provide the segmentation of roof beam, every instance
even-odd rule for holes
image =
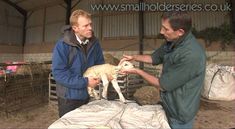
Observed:
[[[235,35],[235,1],[234,0],[230,0],[230,2],[232,6],[231,16],[232,18],[232,24],[233,28],[232,29]]]
[[[9,0],[4,0],[2,1],[8,4],[13,7],[18,11],[24,16],[27,16],[27,11],[17,5]]]
[[[64,0],[64,1],[66,4],[67,5],[66,10],[66,22],[65,20],[66,25],[69,25],[70,21],[69,23],[69,19],[71,14],[71,10],[72,4],[71,0]]]
[[[143,43],[145,42],[143,42],[144,34],[144,13],[141,9],[139,12],[139,54],[142,55],[143,55],[144,47]],[[144,63],[142,62],[139,63],[139,68],[142,69],[144,68]],[[138,0],[139,4],[143,3],[143,0],[139,0],[139,2]]]
[[[14,3],[17,4],[18,4],[27,0],[19,0]]]
[[[28,12],[37,10],[49,7],[57,5],[64,4],[64,1],[62,0],[58,0],[56,1],[48,1],[47,3],[43,4],[41,4],[37,6],[30,8],[26,9]]]
[[[78,0],[72,7],[72,9],[82,1],[80,0]]]

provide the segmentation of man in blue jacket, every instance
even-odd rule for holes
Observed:
[[[89,97],[87,89],[88,86],[92,87],[96,87],[100,83],[100,79],[89,77],[83,77],[83,73],[87,70],[86,69],[94,65],[103,64],[104,60],[103,53],[99,42],[97,38],[93,36],[91,16],[89,13],[82,10],[75,10],[70,17],[70,26],[65,27],[64,30],[63,38],[58,41],[53,51],[52,64],[52,71],[54,78],[56,82],[56,89],[58,100],[58,105],[59,115],[61,118],[64,114],[89,102]]]
[[[177,11],[179,12],[167,12],[162,15],[162,26],[160,32],[166,39],[166,43],[162,44],[162,46],[154,51],[151,55],[134,55],[132,56],[124,55],[124,58],[120,62],[127,60],[131,60],[149,63],[154,65],[163,64],[163,68],[162,75],[158,78],[145,72],[145,71],[136,68],[129,70],[124,71],[122,72],[130,73],[139,74],[152,85],[158,87],[160,90],[160,94],[163,108],[166,112],[170,126],[174,129],[188,129],[192,128],[194,120],[196,114],[199,109],[200,97],[204,79],[205,75],[206,57],[205,52],[201,46],[197,41],[190,31],[192,23],[189,13]]]

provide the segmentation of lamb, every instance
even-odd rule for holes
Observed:
[[[86,71],[83,75],[85,76],[83,77],[96,77],[101,79],[104,87],[103,88],[102,97],[106,99],[107,99],[107,93],[109,82],[110,80],[114,88],[117,92],[121,101],[125,103],[126,101],[122,93],[121,92],[120,88],[117,81],[118,72],[121,70],[124,70],[129,69],[134,67],[133,64],[127,61],[125,61],[117,66],[116,66],[109,64],[96,65],[89,68]],[[89,95],[95,98],[95,99],[99,99],[99,97],[97,93],[95,92],[94,88],[88,87],[88,91]]]

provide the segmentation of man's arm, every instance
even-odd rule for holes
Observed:
[[[152,64],[152,57],[149,55],[132,55],[134,56],[127,55],[123,55],[123,58],[121,59],[119,64],[120,64],[124,61],[134,61],[147,63]]]
[[[152,59],[150,55],[133,55],[133,59],[136,61],[141,62],[152,64]]]
[[[141,69],[133,68],[134,69],[125,70],[121,71],[122,73],[137,74],[144,78],[148,83],[158,88],[160,88],[159,78],[158,80],[158,78],[154,76],[149,74],[142,70]]]

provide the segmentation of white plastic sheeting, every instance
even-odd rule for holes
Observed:
[[[206,74],[205,78],[204,87],[202,91],[202,96],[210,100],[222,100],[226,101],[235,100],[235,74],[234,67],[230,66],[222,66],[214,64],[209,64],[206,69]]]
[[[75,129],[80,128],[84,129],[91,128],[102,128],[127,129],[131,128],[136,129],[140,128],[149,129],[158,129],[162,128],[166,129],[170,128],[164,111],[161,105],[149,105],[139,106],[138,104],[134,103],[129,103],[125,104],[121,102],[117,101],[98,100],[90,102],[86,105],[84,105],[66,114],[61,118],[56,121],[47,128],[50,129]]]

